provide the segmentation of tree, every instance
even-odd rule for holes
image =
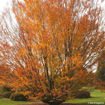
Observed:
[[[105,82],[105,50],[103,50],[99,57],[98,68],[96,74],[98,79],[99,79],[104,82]]]
[[[97,57],[104,47],[104,32],[101,25],[102,22],[101,11],[100,7],[97,6],[98,0],[94,2],[93,0],[87,0],[89,1],[81,0],[82,1],[77,0],[73,0],[69,1],[65,0],[24,0],[23,2],[17,1],[13,1],[13,9],[17,23],[16,26],[12,25],[12,31],[9,27],[6,21],[4,21],[2,29],[2,34],[7,37],[8,37],[10,42],[4,41],[9,44],[2,44],[2,56],[6,64],[8,61],[8,66],[12,69],[11,76],[12,77],[4,76],[5,80],[0,79],[6,83],[8,80],[8,85],[16,91],[21,91],[25,94],[32,95],[40,99],[44,102],[50,104],[58,105],[64,101],[70,96],[73,96],[75,92],[76,92],[83,86],[87,84],[90,80],[90,73],[86,70],[91,68],[97,61],[98,59]],[[6,30],[3,30],[5,26]],[[8,45],[8,49],[4,49],[7,47]],[[13,43],[10,45],[9,43]]]

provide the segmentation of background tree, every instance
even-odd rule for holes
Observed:
[[[5,84],[8,80],[8,85],[13,88],[13,90],[17,91],[21,91],[25,94],[31,95],[36,97],[49,104],[57,104],[57,105],[66,100],[68,96],[73,96],[75,92],[76,92],[83,86],[87,84],[90,80],[90,74],[87,70],[91,68],[98,60],[98,56],[104,47],[104,32],[101,25],[102,21],[101,12],[101,8],[97,6],[98,0],[94,2],[93,0],[84,1],[84,0],[78,1],[80,0],[73,0],[69,1],[65,0],[29,0],[24,0],[23,2],[15,1],[13,3],[13,9],[17,24],[13,26],[13,22],[11,29],[8,24],[4,19],[3,23],[2,32],[2,38],[3,44],[1,44],[2,48],[1,54],[1,58],[4,59],[4,63],[7,63],[9,67],[12,71],[11,74],[11,78],[7,76],[3,77],[7,79],[5,81],[1,79]]]
[[[105,81],[105,51],[104,49],[100,55],[100,59],[98,63],[98,68],[96,74],[98,78],[99,79],[103,81],[104,83]]]

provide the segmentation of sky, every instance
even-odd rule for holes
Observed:
[[[10,7],[10,4],[11,0],[0,0],[0,13],[1,15],[3,11],[8,7]]]
[[[5,10],[3,9],[5,8],[9,6],[10,6],[10,4],[11,0],[0,0],[0,13]],[[103,7],[105,6],[105,1],[100,5]],[[102,0],[100,0],[100,1],[101,1]]]
[[[5,9],[12,7],[10,6],[11,0],[0,0],[0,15],[2,15],[2,12],[6,10]],[[101,4],[102,8],[105,10],[105,9],[104,5],[105,7],[105,1],[102,3]],[[103,14],[105,14],[105,11],[104,12]],[[99,2],[99,4],[100,4],[100,3]],[[95,65],[95,67],[96,67],[96,66]]]

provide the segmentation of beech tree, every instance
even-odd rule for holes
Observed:
[[[102,11],[100,7],[97,5],[99,0],[96,1],[92,0],[69,0],[71,1],[63,0],[24,0],[23,2],[19,1],[13,1],[13,10],[16,20],[17,24],[11,28],[9,26],[5,20],[4,21],[2,29],[2,35],[9,38],[1,39],[6,41],[2,44],[1,42],[2,49],[1,53],[1,57],[11,70],[11,78],[7,75],[4,76],[0,76],[1,80],[4,84],[8,82],[8,85],[16,91],[20,91],[27,95],[35,97],[50,105],[59,105],[70,97],[74,95],[81,87],[89,83],[91,74],[87,69],[91,69],[94,64],[97,63],[99,53],[103,50],[104,46],[104,31],[102,26],[102,19],[101,15]]]

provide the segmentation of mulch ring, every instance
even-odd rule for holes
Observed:
[[[39,103],[36,103],[32,104],[21,104],[24,105],[47,105],[49,104]],[[76,104],[68,103],[64,103],[60,105],[87,105],[85,104]]]

